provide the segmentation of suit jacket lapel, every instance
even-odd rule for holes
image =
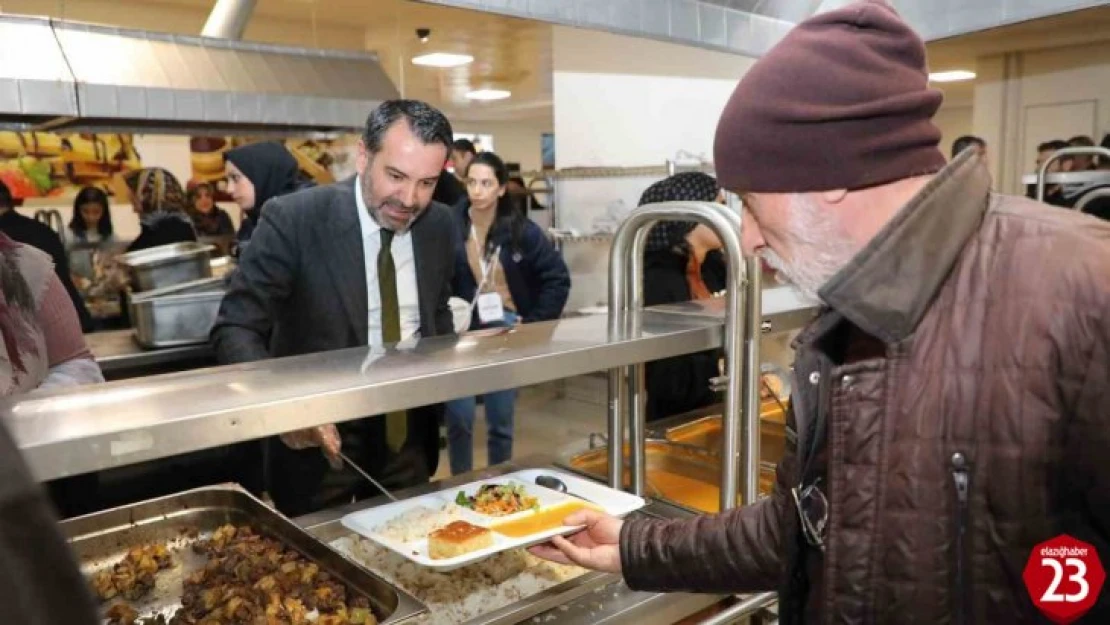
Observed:
[[[436,240],[433,232],[429,230],[432,215],[423,215],[412,227],[414,261],[417,279],[419,306],[421,317],[421,336],[431,336],[435,334],[435,309],[439,295],[438,290],[441,281],[436,261],[436,245],[444,245],[443,240]]]
[[[326,226],[318,231],[321,236],[319,243],[322,258],[333,257],[326,263],[335,284],[336,290],[352,329],[361,346],[368,344],[368,300],[364,250],[355,197],[354,177],[339,184],[340,192],[335,197],[330,208],[331,213],[325,221]]]

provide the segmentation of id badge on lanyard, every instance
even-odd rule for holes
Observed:
[[[478,252],[478,257],[481,269],[481,279],[476,291],[475,299],[471,304],[471,310],[477,307],[479,319],[483,324],[501,321],[504,317],[504,310],[501,295],[495,291],[488,293],[482,293],[482,290],[490,279],[494,268],[499,261],[500,245],[488,256],[482,254],[478,244],[477,234],[473,226],[471,226],[472,239]]]

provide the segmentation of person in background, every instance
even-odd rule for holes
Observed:
[[[1086,171],[1098,169],[1100,160],[1096,155],[1073,155],[1073,171]],[[1096,145],[1094,141],[1091,137],[1084,135],[1078,135],[1071,138],[1067,141],[1068,147],[1093,147]]]
[[[644,305],[651,306],[708,298],[725,288],[727,272],[719,238],[707,226],[687,221],[664,221],[651,228],[645,250],[643,284]],[[719,350],[708,351],[649,362],[645,367],[645,384],[647,393],[646,419],[652,421],[680,414],[720,402],[720,395],[710,390],[710,379],[720,375],[719,362],[721,355]],[[701,172],[683,172],[654,183],[640,196],[639,205],[676,201],[723,202],[723,194],[713,177]]]
[[[213,186],[208,183],[199,183],[189,191],[189,216],[198,235],[211,237],[230,236],[235,235],[235,229],[229,214],[215,204]]]
[[[57,532],[57,519],[43,488],[33,479],[7,429],[0,424],[0,589],[0,622],[36,624],[73,623],[92,625],[99,622],[88,587],[63,537]],[[101,372],[88,350],[74,308],[53,267],[51,257],[30,245],[20,244],[0,232],[0,289],[4,305],[0,307],[0,331],[3,347],[0,351],[0,396],[6,397],[41,389],[59,388],[103,382]],[[49,484],[53,490],[62,481]]]
[[[1062,140],[1052,140],[1040,144],[1037,148],[1037,157],[1035,163],[1035,172],[1039,172],[1044,163],[1059,150],[1069,147],[1068,143]],[[1069,203],[1064,193],[1065,185],[1045,183],[1044,202],[1053,206],[1068,207]],[[1071,156],[1065,156],[1052,161],[1046,170],[1046,174],[1073,171],[1075,164],[1075,159]],[[1037,184],[1027,185],[1026,197],[1036,199]]]
[[[455,206],[466,200],[466,189],[462,182],[450,172],[444,169],[440,174],[433,196],[433,200],[447,206]]]
[[[67,253],[58,234],[45,224],[20,214],[14,207],[14,200],[8,187],[0,180],[0,231],[12,239],[38,249],[48,254],[52,260],[54,271],[68,296],[73,307],[76,311],[82,332],[91,332],[94,328],[93,320],[81,296],[72,279]]]
[[[3,304],[0,308],[0,332],[4,349],[0,350],[0,398],[33,390],[103,382],[101,371],[88,349],[74,309],[64,287],[55,272],[52,260],[48,254],[32,246],[20,243],[0,232],[0,290],[3,296]]]
[[[366,346],[371,358],[385,352],[385,347],[410,343],[417,338],[453,334],[455,323],[448,303],[455,264],[455,228],[450,209],[430,199],[453,140],[451,125],[439,110],[415,100],[390,100],[371,112],[358,147],[356,177],[271,199],[263,206],[257,227],[234,272],[210,336],[219,362],[227,364]],[[267,446],[270,453],[268,490],[282,513],[294,516],[380,494],[376,489],[339,459],[341,451],[389,490],[427,483],[439,459],[438,423],[443,406],[433,405],[285,434]]]
[[[962,152],[969,147],[974,146],[981,157],[987,159],[987,145],[986,141],[979,137],[971,135],[965,135],[956,139],[953,143],[951,149],[951,158],[954,159]]]
[[[817,317],[795,338],[795,380],[783,458],[772,495],[721,514],[674,520],[635,518],[623,522],[585,509],[563,521],[588,529],[533,550],[535,554],[620,573],[632,590],[737,593],[778,590],[779,623],[865,623],[869,625],[1043,623],[1021,573],[1040,544],[1064,534],[1091,544],[1104,561],[1110,550],[1110,257],[1110,223],[991,191],[991,176],[972,149],[949,163],[938,148],[941,134],[933,121],[944,95],[929,85],[924,43],[883,0],[867,0],[817,14],[796,26],[749,69],[724,107],[715,135],[713,160],[720,185],[744,198],[743,251],[767,258],[804,294],[823,303]],[[1110,593],[1103,591],[1083,621],[1110,623]]]
[[[96,258],[94,251],[109,252],[114,246],[115,241],[107,194],[99,188],[90,186],[81,189],[74,199],[72,216],[67,229],[66,252],[74,282],[83,290],[96,279]]]
[[[100,188],[88,186],[81,189],[75,197],[73,205],[73,213],[68,226],[67,245],[78,244],[107,244],[114,243],[115,239],[107,194]]]
[[[519,199],[520,208],[526,211],[530,208],[532,210],[542,210],[546,207],[536,199],[534,194],[529,190],[524,180],[521,176],[509,176],[508,193]],[[528,199],[531,200],[529,205]]]
[[[476,148],[473,142],[467,139],[458,139],[453,142],[452,148],[450,154],[450,159],[455,175],[461,183],[466,184],[466,176],[467,168],[472,159],[476,156],[477,152]]]
[[[241,254],[261,219],[262,209],[270,199],[293,192],[300,187],[299,167],[295,158],[283,144],[275,141],[268,141],[243,145],[225,153],[225,169],[227,180],[227,191],[242,210],[241,224],[237,236],[237,254]]]
[[[185,193],[177,178],[167,170],[160,168],[143,168],[122,174],[122,181],[126,188],[132,206],[140,221],[140,234],[127,248],[127,253],[175,243],[196,241],[196,233],[188,217],[188,205]]]
[[[469,164],[466,177],[468,201],[454,209],[457,232],[453,294],[469,302],[476,302],[470,328],[477,330],[559,319],[568,298],[570,287],[569,271],[562,258],[538,225],[525,217],[507,191],[508,173],[503,161],[493,152],[481,152]],[[515,389],[484,394],[483,399],[488,430],[488,462],[490,466],[508,461],[512,454]],[[451,471],[455,475],[471,471],[476,398],[468,397],[447,402],[445,415]],[[497,310],[492,317],[483,315],[488,310]],[[496,303],[487,310],[485,304]]]

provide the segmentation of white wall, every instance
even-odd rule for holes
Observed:
[[[942,135],[940,147],[942,152],[947,156],[951,153],[952,144],[958,137],[966,135],[973,134],[973,107],[970,103],[961,105],[944,105],[936,114],[933,121],[941,131]]]
[[[1013,193],[1021,193],[1020,175],[1033,172],[1036,144],[1053,139],[1067,139],[1076,134],[1089,134],[1097,143],[1110,128],[1110,40],[1082,45],[996,55],[979,59],[973,118],[974,132],[1003,147],[992,151],[992,169],[1000,189]]]
[[[712,140],[719,114],[740,77],[754,61],[747,57],[686,47],[678,45],[556,26],[553,32],[554,75],[553,79],[556,158],[557,167],[661,165],[681,149],[712,159]]]
[[[741,76],[753,62],[751,58],[647,40],[562,27],[553,28],[555,157],[557,168],[661,166],[681,150],[712,159],[713,137],[719,115]],[[587,234],[618,205],[622,211],[634,208],[642,191],[658,178],[640,176],[579,180],[561,180],[557,183],[559,224]],[[564,257],[572,273],[572,288],[566,309],[570,311],[607,302],[608,242],[596,239],[563,244]]]

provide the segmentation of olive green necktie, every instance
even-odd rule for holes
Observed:
[[[381,246],[377,260],[377,270],[381,304],[381,324],[383,345],[395,344],[401,341],[401,330],[395,266],[390,247],[395,233],[384,228],[380,230]],[[407,415],[405,411],[397,411],[386,414],[386,439],[390,449],[395,452],[399,451],[407,438]]]

